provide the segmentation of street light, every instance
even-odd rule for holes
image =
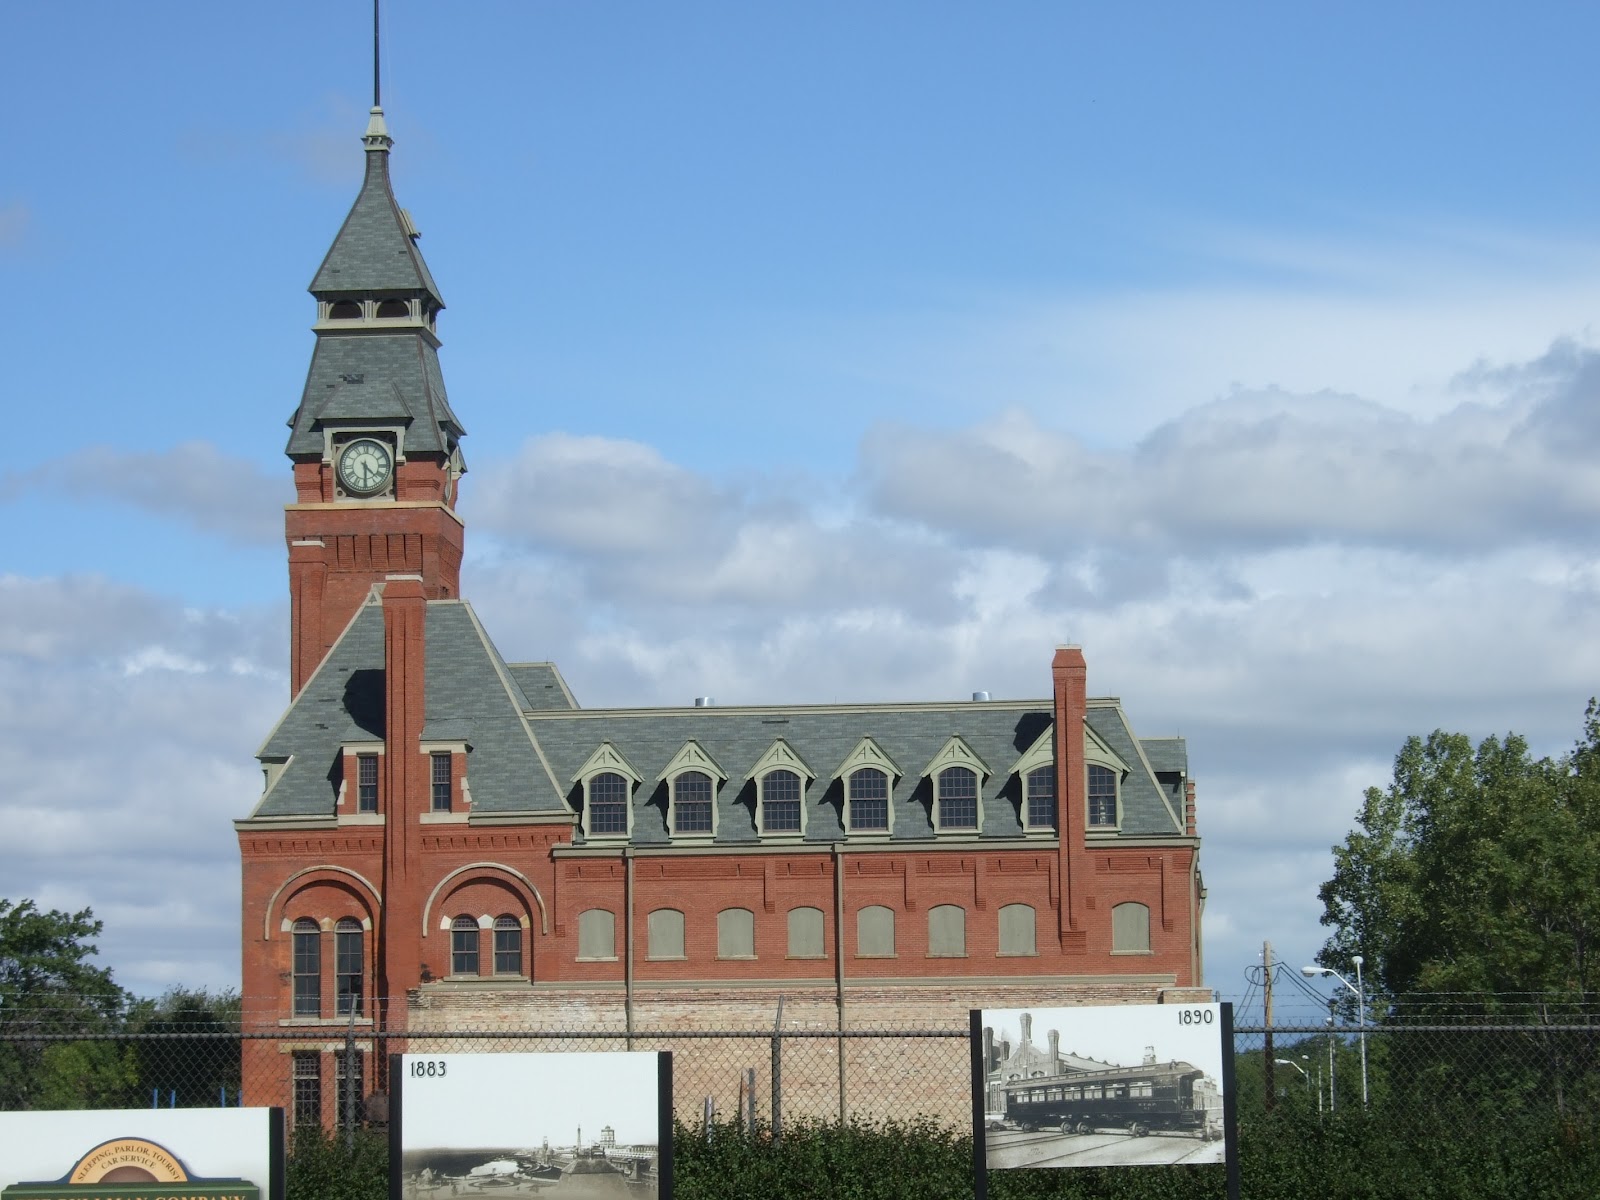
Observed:
[[[1308,965],[1301,968],[1302,975],[1308,978],[1319,976],[1331,976],[1337,979],[1358,998],[1358,1023],[1363,1030],[1359,1036],[1361,1053],[1362,1083],[1363,1105],[1368,1104],[1368,1089],[1364,1002],[1364,995],[1361,971],[1364,960],[1362,955],[1354,955],[1352,960],[1356,967],[1357,983],[1352,985],[1349,980],[1332,968]]]
[[[1309,1090],[1312,1086],[1312,1080],[1308,1071],[1298,1063],[1290,1059],[1280,1058],[1275,1058],[1274,1062],[1278,1065],[1289,1065],[1301,1073],[1307,1084]],[[1319,1113],[1322,1108],[1322,1096],[1320,1084],[1320,1067],[1319,1070],[1319,1080],[1317,1086]],[[1309,1055],[1300,1055],[1302,1061],[1309,1062]]]

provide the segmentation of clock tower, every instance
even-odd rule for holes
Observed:
[[[292,460],[297,499],[286,510],[291,602],[291,690],[299,693],[375,585],[395,575],[417,580],[426,599],[458,598],[464,527],[455,510],[459,480],[465,469],[460,449],[463,428],[450,407],[438,361],[437,317],[444,304],[418,247],[419,231],[392,193],[389,172],[390,139],[381,107],[373,107],[364,137],[366,165],[362,188],[309,288],[316,301],[315,345],[303,395],[291,419],[287,455]]]

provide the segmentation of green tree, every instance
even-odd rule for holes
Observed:
[[[110,970],[91,964],[102,925],[87,908],[76,913],[39,910],[32,900],[14,902],[0,898],[0,1109],[67,1107],[119,1101],[130,1075],[126,1055],[112,1042],[64,1042],[59,1035],[108,1033],[117,1029],[127,996],[114,982]]]
[[[137,1035],[131,1044],[136,1056],[138,1081],[145,1093],[156,1089],[163,1105],[173,1101],[180,1107],[212,1106],[226,1095],[229,1103],[236,1103],[240,1085],[241,1053],[239,1037],[241,998],[229,989],[213,994],[204,989],[172,988],[157,1000],[139,1000],[128,1010],[126,1024],[130,1034]]]
[[[1353,977],[1353,955],[1365,955],[1365,977],[1381,997],[1474,993],[1488,1010],[1531,1005],[1548,1020],[1561,1008],[1589,1002],[1600,985],[1600,961],[1593,951],[1600,925],[1600,799],[1600,715],[1591,700],[1583,738],[1572,753],[1557,759],[1533,759],[1522,737],[1487,738],[1474,749],[1466,736],[1437,731],[1424,740],[1412,736],[1400,749],[1389,788],[1367,790],[1355,830],[1334,850],[1335,876],[1322,886],[1323,923],[1334,928],[1318,960]]]

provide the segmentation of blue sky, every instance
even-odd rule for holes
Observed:
[[[1296,966],[1321,945],[1316,890],[1359,802],[1408,733],[1524,731],[1542,753],[1570,744],[1596,681],[1600,235],[1594,216],[1595,13],[1574,6],[908,4],[430,4],[394,0],[385,10],[384,92],[398,189],[445,296],[442,363],[468,432],[466,591],[509,658],[556,659],[585,704],[908,699],[1045,695],[1054,644],[1084,644],[1092,694],[1119,694],[1141,732],[1189,736],[1206,846],[1209,983],[1236,997],[1265,937]],[[0,893],[98,912],[106,961],[135,989],[236,982],[237,865],[231,826],[259,793],[253,753],[287,694],[282,445],[311,351],[309,280],[356,191],[370,78],[369,8],[359,0],[250,7],[172,1],[154,6],[65,3],[14,7],[0,58],[12,114],[0,131],[0,254],[12,451],[0,473],[9,544],[0,572],[0,807]]]

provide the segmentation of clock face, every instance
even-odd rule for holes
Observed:
[[[339,453],[337,463],[338,476],[346,491],[363,496],[375,494],[388,484],[393,468],[393,456],[388,446],[372,438],[362,438],[349,443]]]

